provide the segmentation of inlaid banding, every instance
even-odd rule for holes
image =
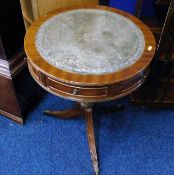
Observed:
[[[66,12],[64,12],[53,17],[44,23],[40,28],[37,33],[35,40],[36,47],[40,55],[49,63],[55,67],[70,72],[74,72],[80,74],[93,74],[97,75],[111,73],[119,71],[124,69],[130,66],[136,62],[143,53],[145,45],[144,36],[139,27],[127,18],[115,13],[103,10],[91,9],[79,9]]]

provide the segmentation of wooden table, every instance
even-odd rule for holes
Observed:
[[[136,90],[145,80],[149,72],[149,65],[155,52],[155,40],[150,30],[137,18],[125,12],[105,6],[77,6],[75,7],[61,8],[41,18],[33,24],[27,32],[25,39],[25,49],[28,59],[28,66],[32,76],[40,86],[49,92],[61,97],[78,102],[78,105],[73,109],[62,111],[45,111],[45,114],[55,116],[61,118],[69,118],[78,116],[84,114],[86,120],[88,140],[91,157],[93,165],[94,173],[98,175],[99,171],[94,134],[93,117],[92,112],[94,103],[112,100],[120,98],[129,94]]]

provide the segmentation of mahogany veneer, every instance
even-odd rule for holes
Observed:
[[[149,71],[149,65],[152,59],[155,52],[156,47],[155,42],[153,35],[146,25],[145,25],[137,18],[123,11],[108,7],[102,6],[88,6],[84,5],[86,6],[81,6],[62,8],[55,11],[43,17],[38,20],[31,26],[27,32],[25,39],[25,49],[28,59],[27,59],[30,72],[32,76],[36,81],[39,85],[49,92],[61,97],[79,102],[80,103],[79,107],[65,112],[51,111],[45,111],[45,114],[57,116],[61,118],[67,118],[71,113],[73,117],[84,113],[86,119],[87,125],[87,130],[89,146],[92,160],[93,164],[94,173],[99,174],[98,162],[97,158],[92,117],[92,107],[93,103],[112,100],[115,99],[120,98],[129,94],[136,90],[146,79],[148,75]],[[59,69],[51,65],[42,58],[38,52],[35,45],[35,37],[38,30],[43,23],[50,18],[55,15],[62,12],[75,9],[88,9],[88,8],[105,10],[120,14],[128,18],[140,28],[144,35],[145,43],[144,51],[140,58],[134,64],[123,70],[108,74],[94,75],[81,74],[69,72]]]

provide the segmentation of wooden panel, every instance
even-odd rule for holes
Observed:
[[[9,63],[9,66],[11,77],[13,77],[21,71],[26,65],[26,58],[25,60],[26,56],[25,53],[23,49],[19,50],[15,55],[15,56],[10,59],[8,63]]]
[[[10,78],[14,77],[14,76],[22,70],[26,65],[26,60],[24,59],[25,55],[24,51],[22,48],[19,52],[18,51],[14,57],[12,57],[9,61],[2,59],[0,59],[0,75]]]
[[[15,92],[15,90],[13,86],[12,79],[9,79],[4,77],[0,75],[0,89],[1,87],[0,94],[0,114],[6,115],[11,118],[21,123],[22,123],[23,120],[22,120],[20,111],[17,99]]]
[[[147,71],[145,73],[143,72],[139,74],[137,75],[139,76],[136,76],[128,81],[122,83],[121,86],[121,93],[123,93],[132,89],[138,85],[138,84],[142,84],[142,81],[146,81],[144,80],[146,79],[149,72],[147,68]]]
[[[34,17],[35,20],[39,18],[39,17],[44,15],[47,14],[47,13],[62,7],[78,5],[85,4],[98,4],[98,0],[78,0],[74,1],[70,0],[36,0],[38,1],[34,0],[31,0],[33,9],[33,13]]]
[[[21,7],[24,21],[25,27],[26,29],[31,25],[34,20],[32,7],[31,2],[32,1],[26,0],[20,0]]]
[[[142,105],[146,105],[156,107],[174,107],[174,98],[173,94],[174,90],[174,82],[172,81],[174,74],[173,70],[174,70],[173,56],[174,52],[174,0],[171,0],[171,1],[165,21],[162,32],[156,56],[156,59],[152,67],[151,74],[145,84],[132,95],[132,101],[137,104]]]
[[[33,72],[35,77],[38,82],[39,79],[39,71],[38,71],[32,66],[31,65],[29,61],[28,62],[28,68],[31,69],[32,73]]]
[[[33,81],[34,80],[29,77],[30,75],[26,73],[28,71],[22,71],[26,64],[26,60],[24,59],[25,55],[23,50],[23,46],[25,30],[21,10],[19,0],[14,0],[12,1],[1,1],[0,12],[1,12],[0,19],[1,23],[0,30],[0,114],[4,115],[16,121],[16,122],[23,123],[24,117],[23,112],[25,112],[23,109],[33,102],[29,99],[33,99],[36,103],[36,96],[35,89]],[[27,7],[28,9],[28,4]]]
[[[84,86],[80,86],[73,84],[68,84],[64,82],[61,82],[50,77],[39,70],[35,69],[29,61],[28,63],[30,72],[33,77],[36,81],[40,85],[46,90],[56,95],[60,96],[64,98],[71,99],[79,101],[98,102],[104,101],[108,99],[114,99],[119,98],[128,94],[132,92],[138,88],[145,80],[146,79],[149,72],[149,69],[146,70],[129,79],[129,80],[114,84],[110,85],[100,86],[89,86],[91,87]]]
[[[90,88],[84,88],[76,86],[68,85],[61,83],[56,81],[51,78],[48,78],[47,82],[48,87],[56,89],[62,92],[74,95],[81,96],[89,96],[93,97],[100,96],[106,96],[107,94],[107,87]]]
[[[6,57],[4,49],[1,38],[0,36],[0,59],[6,59]]]

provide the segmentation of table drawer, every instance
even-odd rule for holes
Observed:
[[[62,93],[70,94],[76,96],[92,97],[105,96],[107,95],[107,87],[98,87],[92,88],[94,87],[89,87],[85,88],[85,87],[74,86],[67,84],[62,83],[55,80],[49,77],[47,81],[47,86],[51,89],[53,89],[57,91],[57,92],[60,91]]]

